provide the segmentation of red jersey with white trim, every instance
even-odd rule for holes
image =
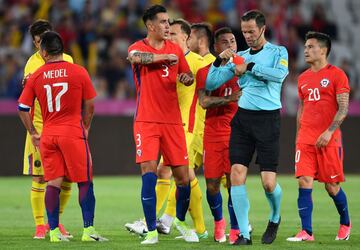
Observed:
[[[217,107],[207,109],[206,113],[204,135],[204,141],[213,142],[228,141],[230,136],[231,128],[230,123],[238,108],[237,102],[231,102],[229,104]],[[234,92],[240,90],[239,86],[237,82],[238,78],[234,77],[228,81],[217,89],[211,92],[210,96],[221,97],[229,96]],[[197,81],[197,91],[200,89],[205,89],[205,84],[207,75],[211,64],[199,70],[196,77]]]
[[[300,128],[298,132],[297,143],[299,143],[315,145],[318,138],[332,123],[338,108],[336,94],[349,93],[350,89],[347,77],[343,70],[335,66],[329,64],[317,72],[314,72],[309,69],[301,74],[298,79],[298,91],[299,97],[303,102],[303,112],[300,121]],[[342,146],[341,132],[338,128],[333,134],[328,146]]]
[[[137,107],[135,115],[135,121],[174,124],[182,124],[181,116],[176,88],[177,75],[180,73],[189,73],[190,69],[181,48],[176,44],[166,39],[162,48],[158,50],[150,46],[147,39],[143,39],[134,43],[129,47],[128,52],[136,51],[143,52],[148,52],[156,54],[176,54],[179,60],[177,64],[171,65],[167,62],[154,63],[145,65],[137,64],[132,65],[133,72],[137,93]]]
[[[84,68],[78,65],[63,61],[59,61],[46,64],[42,66],[30,76],[18,101],[20,103],[28,106],[32,106],[36,97],[39,102],[44,123],[42,135],[55,135],[71,137],[84,137],[83,125],[81,111],[82,113],[82,101],[92,99],[97,96],[88,73]]]

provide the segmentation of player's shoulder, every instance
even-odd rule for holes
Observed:
[[[67,62],[73,63],[73,60],[72,56],[68,55],[70,54],[63,53],[63,60]]]
[[[137,41],[136,41],[133,43],[128,47],[128,51],[130,52],[134,50],[139,50],[144,49],[148,47],[144,39],[142,39]]]
[[[40,53],[38,51],[29,57],[25,65],[24,70],[24,76],[26,76],[33,73],[40,67],[45,63],[41,56],[40,57]]]
[[[248,49],[240,51],[239,51],[236,53],[240,56],[243,56],[250,53],[250,48],[248,48]]]
[[[205,66],[205,62],[203,57],[196,53],[191,51],[189,51],[189,52],[185,54],[185,57],[187,61],[190,65],[190,63],[197,65],[199,65],[199,67],[201,67]]]
[[[298,79],[301,80],[308,77],[312,75],[312,70],[311,72],[310,68],[307,69],[303,71],[303,72],[299,74]]]
[[[342,75],[346,75],[344,71],[344,70],[341,69],[341,68],[331,64],[328,64],[326,67],[327,71],[329,71],[333,73],[338,75],[338,74]]]

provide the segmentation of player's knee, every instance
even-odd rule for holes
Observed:
[[[336,196],[340,189],[340,187],[338,183],[325,183],[325,188],[329,195],[332,196]]]
[[[34,182],[41,184],[45,183],[45,180],[43,176],[33,176],[32,179]]]
[[[216,180],[212,179],[207,179],[206,182],[207,188],[207,192],[211,195],[215,195],[220,192],[220,180],[214,179]]]
[[[276,186],[276,182],[268,180],[268,181],[263,182],[263,189],[264,187],[265,192],[270,193],[274,191],[272,190],[274,190]]]
[[[231,176],[230,174],[231,184],[234,185],[241,185],[245,184],[246,176],[247,172],[247,168],[245,166],[238,164],[234,164],[231,169]]]
[[[158,166],[157,172],[158,178],[163,179],[171,179],[172,172],[171,171],[170,167],[164,166],[162,164]]]
[[[298,179],[299,187],[301,188],[305,188],[309,189],[312,188],[313,184],[313,178],[308,176],[300,176]]]

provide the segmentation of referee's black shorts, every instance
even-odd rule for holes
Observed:
[[[255,151],[256,150],[257,155],[256,162],[260,167],[260,171],[267,171],[276,172],[277,170],[279,154],[280,120],[280,110],[266,111],[255,111],[239,108],[231,122],[231,132],[229,148],[230,159],[231,165],[236,164],[241,164],[248,167]]]

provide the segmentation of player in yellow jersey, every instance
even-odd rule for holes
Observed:
[[[189,130],[189,125],[195,123],[195,108],[191,113],[190,109],[194,98],[196,83],[194,83],[190,86],[186,86],[178,83],[177,88],[178,99],[186,136],[186,141],[189,154],[189,174],[191,187],[189,211],[194,223],[195,231],[199,238],[207,238],[208,234],[205,227],[202,205],[202,195],[198,181],[195,175],[195,167],[200,165],[195,165],[195,155],[190,154],[190,145],[193,139],[193,134]],[[164,213],[157,223],[157,228],[160,233],[166,234],[170,233],[170,228],[173,222],[176,226],[175,215],[176,202],[175,195],[176,189],[175,185],[170,186],[170,181],[172,174],[170,168],[162,165],[162,160],[160,160],[157,174],[158,174],[156,189],[157,200],[156,209],[158,215],[168,196],[168,201]],[[185,57],[194,76],[196,76],[197,71],[201,68],[207,65],[201,56],[189,50],[187,46],[187,41],[191,31],[191,27],[185,20],[177,19],[170,24],[170,30],[171,40],[179,45],[183,50]],[[128,230],[140,234],[146,233],[146,225],[140,220],[133,223],[127,223],[125,226]]]
[[[45,190],[46,184],[43,177],[44,173],[40,153],[33,145],[29,133],[27,133],[26,138],[24,153],[23,174],[32,176],[32,184],[30,197],[33,215],[36,227],[36,231],[33,239],[44,239],[46,234],[47,228],[44,221],[45,199]],[[39,52],[41,37],[42,34],[48,31],[52,30],[52,25],[46,20],[40,20],[35,21],[29,28],[29,31],[32,37],[34,45],[38,51],[33,54],[28,60],[25,66],[24,73],[24,79],[23,83],[26,84],[26,79],[40,67],[45,63]],[[40,106],[37,100],[35,100],[34,108],[31,111],[33,122],[36,129],[40,134],[42,130],[43,123]],[[60,200],[60,214],[61,214],[70,197],[71,191],[71,182],[63,182],[61,187]],[[68,232],[66,231],[62,224],[58,226],[65,237],[71,238],[73,236]],[[63,57],[65,61],[73,62],[72,57],[64,53]]]

